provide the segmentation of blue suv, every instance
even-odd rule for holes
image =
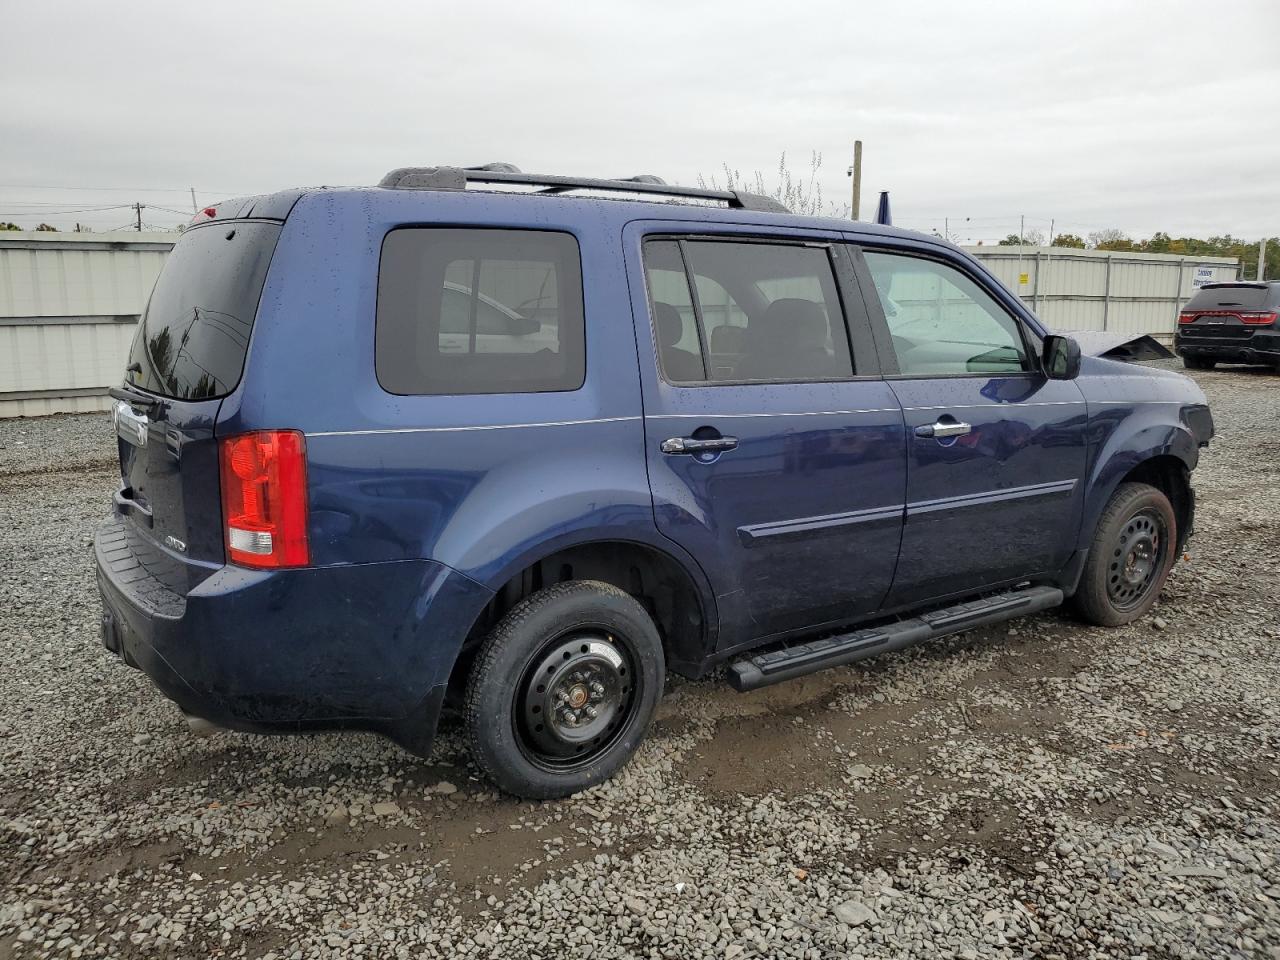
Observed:
[[[674,188],[650,176],[617,181],[530,175],[499,163],[482,168],[400,168],[372,188],[299,190],[229,202],[202,211],[174,248],[142,316],[114,411],[123,484],[95,541],[105,646],[149,676],[191,718],[242,731],[370,728],[425,757],[444,708],[460,711],[475,761],[504,790],[533,799],[565,795],[603,781],[629,760],[650,722],[669,670],[696,679],[720,667],[741,691],[1071,601],[1087,622],[1116,626],[1148,612],[1192,527],[1191,471],[1214,429],[1202,391],[1183,375],[1112,360],[1048,330],[972,258],[940,240],[888,227],[791,215],[773,201],[745,193]]]

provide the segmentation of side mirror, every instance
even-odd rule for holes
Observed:
[[[1079,376],[1081,361],[1081,352],[1079,344],[1072,338],[1060,335],[1049,335],[1044,340],[1042,356],[1045,373],[1049,379],[1062,380],[1073,380]]]

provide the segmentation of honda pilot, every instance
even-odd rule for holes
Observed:
[[[696,679],[719,670],[742,691],[1069,602],[1085,621],[1114,627],[1146,615],[1193,527],[1191,473],[1214,428],[1202,391],[1181,374],[1119,361],[1048,329],[971,257],[944,241],[886,226],[793,215],[763,196],[669,186],[652,176],[610,181],[530,174],[500,165],[398,169],[375,187],[286,191],[205,208],[174,246],[140,320],[114,409],[122,481],[95,541],[104,644],[195,719],[238,731],[374,730],[427,757],[443,709],[459,713],[475,763],[500,788],[529,799],[563,796],[604,781],[627,763],[649,726],[669,672]]]

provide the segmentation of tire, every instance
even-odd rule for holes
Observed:
[[[652,618],[634,598],[608,583],[584,580],[564,582],[535,593],[514,607],[485,639],[468,680],[463,718],[473,759],[490,780],[506,792],[526,799],[551,799],[573,794],[609,779],[628,762],[644,736],[664,688],[665,662],[661,639]]]
[[[1127,482],[1119,486],[1104,509],[1088,554],[1078,590],[1071,601],[1077,613],[1085,621],[1102,626],[1119,626],[1143,617],[1154,605],[1175,559],[1178,534],[1176,517],[1168,498],[1156,488],[1143,483]]]
[[[1216,361],[1199,357],[1187,356],[1183,356],[1184,368],[1199,370],[1210,370],[1214,369],[1216,365]]]

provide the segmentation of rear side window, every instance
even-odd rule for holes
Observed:
[[[224,222],[190,229],[180,238],[166,262],[136,329],[125,378],[132,385],[169,397],[194,400],[221,397],[234,390],[241,377],[251,331],[270,262],[282,227],[279,223],[249,222]]]
[[[379,276],[375,345],[377,379],[388,392],[407,395],[475,394],[563,391],[581,388],[585,377],[585,337],[580,259],[577,241],[569,234],[549,231],[404,228],[389,232],[383,244]]]
[[[802,381],[845,378],[854,374],[847,332],[828,250],[824,247],[779,243],[696,240],[654,240],[645,244],[646,271],[656,343],[664,379],[674,383],[757,381]]]

